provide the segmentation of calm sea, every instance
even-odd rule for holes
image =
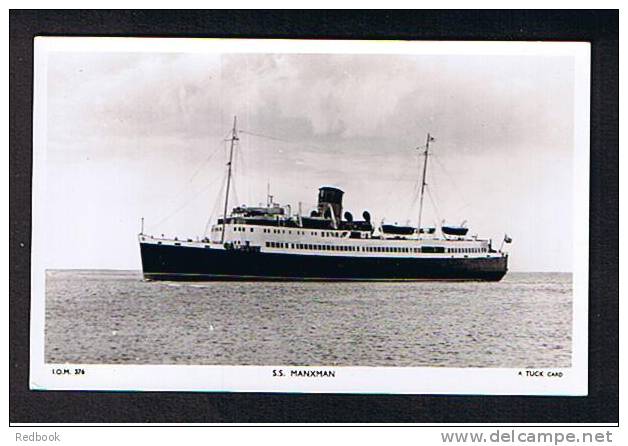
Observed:
[[[567,367],[571,365],[572,274],[509,273],[500,283],[463,282],[379,283],[210,282],[202,283],[146,282],[136,271],[57,270],[46,273],[46,361],[57,363],[268,365],[413,366],[474,367]]]

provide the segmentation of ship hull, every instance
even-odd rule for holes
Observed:
[[[235,280],[306,281],[417,281],[445,280],[450,281],[500,281],[507,272],[507,256],[497,257],[453,258],[408,258],[307,255],[279,253],[252,252],[241,250],[230,250],[140,243],[143,272],[144,278],[150,280],[181,280],[188,281]]]

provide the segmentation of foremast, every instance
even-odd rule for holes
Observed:
[[[419,210],[418,217],[417,238],[421,238],[421,226],[423,206],[425,187],[427,185],[426,180],[427,165],[429,152],[429,148],[430,142],[434,141],[434,139],[428,132],[424,153],[424,160],[422,172],[422,176],[420,194]]]
[[[227,180],[225,198],[223,216],[221,236],[221,244],[224,243],[225,233],[225,228],[227,219],[228,203],[230,187],[231,178],[232,174],[232,166],[234,146],[239,139],[237,133],[237,116],[234,116],[232,135],[230,139],[231,142],[230,147],[229,161],[227,165],[228,167]]]

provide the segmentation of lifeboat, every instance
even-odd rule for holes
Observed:
[[[464,236],[468,233],[468,228],[460,226],[442,226],[441,228],[442,232],[446,235],[457,236]]]
[[[411,235],[415,232],[415,228],[410,226],[387,225],[382,225],[381,228],[383,233],[387,234],[398,235]]]

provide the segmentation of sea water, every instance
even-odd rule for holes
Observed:
[[[572,319],[572,275],[562,273],[508,273],[501,282],[402,282],[386,283],[364,282],[212,282],[198,283],[144,281],[138,271],[56,270],[46,272],[46,314],[45,356],[48,363],[141,364],[404,366],[457,367],[514,367],[519,368],[570,367],[571,361]]]

